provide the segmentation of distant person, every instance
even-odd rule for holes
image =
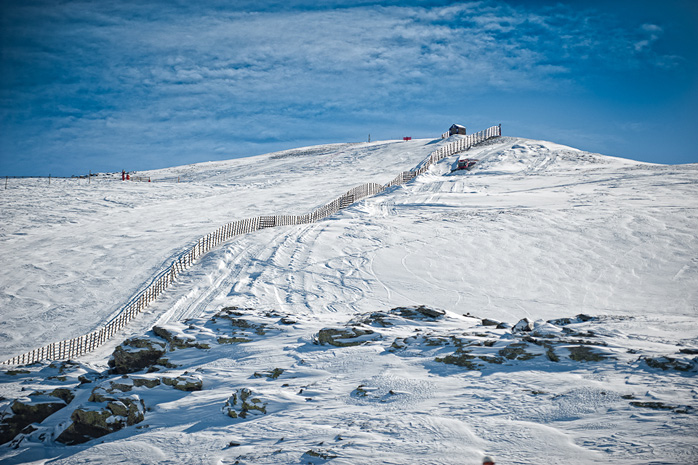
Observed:
[[[489,456],[485,456],[483,459],[483,465],[495,465],[495,463],[493,459]]]
[[[125,179],[125,170],[122,170],[122,181],[126,180]]]

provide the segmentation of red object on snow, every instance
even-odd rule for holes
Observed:
[[[409,137],[403,137],[403,140],[405,141],[409,141],[413,138]]]
[[[458,161],[456,170],[471,170],[476,164],[479,160],[477,159],[473,159],[465,158],[463,159],[459,159]]]

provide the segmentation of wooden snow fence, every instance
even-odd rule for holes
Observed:
[[[466,150],[480,142],[501,135],[500,127],[495,126],[442,146],[421,163],[418,169],[401,173],[393,180],[385,185],[373,183],[365,184],[355,187],[340,197],[308,214],[297,216],[286,215],[276,216],[263,216],[235,221],[227,224],[199,239],[194,245],[174,259],[170,266],[155,276],[149,285],[135,295],[122,310],[103,326],[85,335],[70,339],[52,343],[45,346],[17,356],[0,363],[0,365],[24,365],[43,360],[66,360],[78,357],[94,350],[109,340],[122,329],[172,284],[180,274],[190,267],[199,258],[211,250],[232,237],[271,227],[296,225],[313,223],[332,215],[360,200],[380,193],[391,187],[403,184],[426,172],[431,165],[455,153]]]

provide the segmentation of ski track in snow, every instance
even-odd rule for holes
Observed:
[[[543,320],[586,314],[605,317],[591,329],[619,344],[606,350],[622,355],[631,350],[671,353],[681,347],[698,348],[698,165],[660,166],[595,155],[548,142],[504,137],[472,149],[462,156],[481,160],[472,171],[450,172],[458,156],[445,159],[416,180],[360,202],[316,224],[273,228],[234,238],[203,257],[116,338],[80,360],[88,366],[103,368],[109,355],[122,340],[147,332],[153,326],[210,317],[226,305],[282,313],[299,319],[281,335],[224,349],[226,356],[208,357],[202,350],[196,370],[206,377],[205,390],[158,399],[141,430],[133,426],[81,446],[37,445],[0,449],[0,459],[12,463],[236,463],[324,463],[302,453],[308,450],[331,450],[339,455],[327,463],[479,463],[483,453],[492,453],[499,463],[694,463],[698,458],[697,414],[633,408],[623,396],[698,408],[695,374],[643,370],[632,364],[515,366],[483,373],[392,354],[379,345],[329,349],[311,344],[311,335],[324,327],[342,325],[356,315],[419,303],[457,313],[515,323],[520,319]],[[0,273],[0,354],[6,358],[45,342],[73,337],[97,327],[116,311],[164,265],[200,236],[229,221],[264,214],[305,213],[363,182],[385,182],[422,161],[438,144],[414,140],[408,143],[339,144],[287,151],[249,159],[200,164],[145,173],[155,181],[149,185],[100,179],[92,181],[55,180],[50,188],[34,181],[15,181],[0,200],[4,223],[0,228],[0,243],[11,264]],[[232,422],[219,410],[233,389],[249,386],[273,401],[268,415],[243,422]],[[11,383],[6,375],[0,395],[10,398],[18,388],[39,389],[49,382]],[[252,377],[250,373],[276,367],[288,369],[278,384]],[[361,384],[372,388],[367,398],[349,395]],[[48,419],[56,425],[70,416],[61,410]],[[411,328],[388,328],[406,337],[416,334]]]

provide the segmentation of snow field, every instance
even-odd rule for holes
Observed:
[[[167,354],[179,367],[161,371],[162,376],[180,376],[186,371],[202,378],[204,390],[187,393],[164,386],[134,389],[150,409],[143,422],[82,445],[68,446],[38,440],[40,432],[59,431],[71,412],[58,411],[14,449],[2,447],[0,457],[8,463],[166,463],[479,463],[486,452],[500,463],[693,463],[698,455],[695,368],[685,371],[652,367],[646,360],[669,356],[691,366],[696,355],[679,351],[697,349],[696,308],[698,302],[697,167],[648,165],[586,153],[543,141],[503,138],[470,150],[467,156],[482,160],[471,172],[450,172],[456,157],[447,158],[411,183],[365,200],[317,224],[262,230],[234,239],[208,254],[116,340],[84,358],[76,371],[103,373],[106,358],[123,339],[144,334],[156,323],[209,343],[216,334],[204,323],[225,306],[250,308],[243,318],[266,322],[272,330],[248,343],[179,350]],[[235,193],[259,206],[296,205],[301,198],[315,207],[347,189],[331,187],[339,181],[334,168],[344,163],[374,182],[382,164],[402,164],[385,169],[387,181],[434,149],[427,141],[369,146],[313,149],[249,164],[244,176],[224,163],[168,170],[160,179],[187,171],[193,179],[180,202],[152,198],[152,212],[186,219],[232,215],[237,207],[224,193],[227,178],[250,189],[234,188]],[[312,343],[320,329],[344,327],[361,315],[418,304],[450,311],[444,319],[369,327],[382,337],[363,346],[337,347]],[[563,336],[565,327],[582,336],[564,336],[606,343],[593,346],[592,352],[610,357],[599,361],[571,361],[575,344],[563,341],[553,347],[559,362],[548,359],[546,347],[530,343],[525,348],[534,358],[483,362],[521,340],[509,330],[481,326],[481,317],[512,323],[526,317],[535,322],[541,339]],[[28,374],[2,374],[0,395],[12,399],[24,390],[45,390],[75,382],[72,373],[62,382],[51,367],[37,366]],[[267,414],[234,419],[222,413],[226,401],[236,389],[249,388],[267,403]],[[469,347],[480,369],[435,361],[458,352],[454,346],[437,342],[452,337],[495,344]],[[301,194],[295,201],[264,182],[264,170],[283,167]],[[37,224],[35,239],[8,233],[1,238],[26,247],[48,234]],[[172,231],[154,268],[167,260],[182,231]],[[129,225],[135,251],[148,257],[149,245],[138,242],[140,224]],[[572,318],[581,312],[597,318],[591,321],[552,325],[545,320]],[[16,290],[14,301],[3,286],[3,299],[21,316],[22,293]],[[158,192],[157,182],[133,195],[132,204]],[[75,277],[64,290],[53,288],[58,302],[78,288]],[[50,268],[37,252],[33,257],[50,286]],[[285,370],[276,380],[254,374],[277,368]],[[27,271],[15,273],[27,291],[33,284]],[[78,388],[77,402],[84,402],[95,384]],[[401,149],[411,147],[415,160],[397,159]],[[294,324],[282,324],[266,312],[295,319]],[[118,382],[119,375],[95,379],[94,384]],[[303,163],[313,172],[313,180],[302,179]],[[67,206],[65,215],[76,220],[78,207]],[[324,186],[329,195],[319,200],[315,186]],[[219,186],[214,188],[202,179],[209,174]],[[101,316],[83,309],[96,325]],[[96,245],[105,242],[94,229]],[[175,192],[178,184],[162,186]],[[125,260],[117,254],[114,267]],[[5,275],[2,284],[16,282]]]
[[[435,148],[426,141],[414,141],[409,143],[340,144],[292,150],[245,159],[200,164],[142,173],[152,179],[152,183],[120,182],[120,174],[93,179],[89,185],[85,179],[53,180],[51,184],[34,180],[15,180],[4,193],[0,205],[5,221],[0,227],[0,240],[10,266],[1,270],[0,306],[3,310],[3,323],[0,327],[0,358],[4,360],[37,347],[36,341],[52,342],[85,334],[109,319],[158,272],[203,235],[230,221],[267,214],[305,214],[357,185],[370,181],[388,182],[399,171],[422,160]],[[378,149],[383,157],[371,157]]]
[[[493,454],[503,463],[599,463],[646,463],[661,457],[669,464],[695,459],[695,413],[678,413],[679,408],[656,410],[632,406],[631,401],[654,401],[680,407],[692,404],[695,395],[694,374],[649,369],[626,351],[625,333],[615,326],[627,327],[632,319],[610,318],[560,326],[537,324],[541,336],[565,326],[581,334],[605,329],[613,334],[596,342],[611,341],[607,350],[619,358],[597,362],[571,362],[558,347],[561,360],[555,364],[542,357],[486,364],[478,371],[435,361],[454,350],[447,337],[496,342],[492,348],[475,345],[473,350],[496,353],[517,343],[510,330],[481,326],[479,319],[450,314],[430,322],[389,318],[390,324],[368,326],[380,336],[367,345],[340,348],[312,343],[321,328],[343,326],[334,313],[303,317],[241,309],[239,315],[252,325],[264,325],[264,334],[247,343],[175,350],[166,357],[179,367],[132,377],[174,376],[188,371],[203,380],[203,390],[186,393],[163,386],[132,389],[148,406],[146,419],[136,427],[127,428],[81,446],[66,447],[38,442],[39,434],[59,430],[68,417],[60,412],[20,443],[19,456],[9,448],[4,458],[9,463],[52,458],[52,463],[124,462],[155,463],[165,461],[184,463],[318,463],[307,451],[332,457],[332,463],[476,463],[484,453]],[[264,402],[266,413],[233,419],[224,414],[224,405],[232,391],[246,387]],[[196,319],[164,326],[174,335],[196,335],[196,342],[211,343],[227,325]],[[27,389],[70,385],[72,380],[46,376],[52,369],[44,364],[43,374],[13,375]],[[129,382],[117,374],[83,386],[82,403],[95,386]],[[637,343],[646,355],[665,352],[667,347],[648,347]],[[284,370],[276,379],[264,374],[278,369]],[[281,325],[279,316],[290,320]]]

